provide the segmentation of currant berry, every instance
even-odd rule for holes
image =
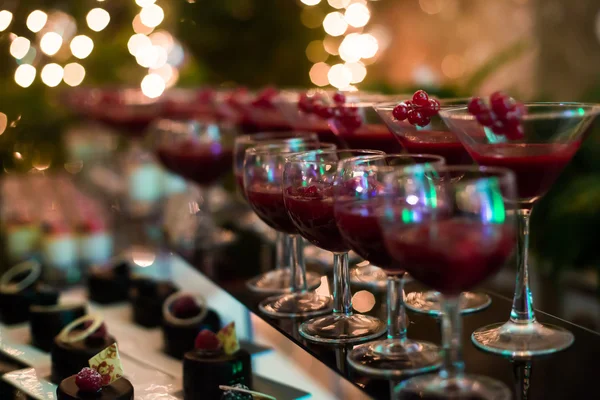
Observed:
[[[479,123],[484,126],[491,127],[494,123],[496,120],[495,114],[492,112],[488,110],[475,115],[476,118]]]
[[[507,126],[505,129],[505,136],[510,140],[518,140],[523,138],[525,133],[524,130],[523,126],[519,124],[520,125],[512,126]]]
[[[194,348],[202,350],[218,350],[222,345],[220,341],[214,333],[207,329],[203,329],[197,336],[194,343]]]
[[[102,387],[103,380],[101,374],[97,371],[91,368],[87,367],[81,370],[75,377],[75,383],[79,390],[83,392],[92,393],[98,392]]]
[[[429,97],[427,93],[423,90],[418,90],[413,94],[412,101],[418,106],[422,106],[420,107],[426,106],[428,105]]]
[[[313,112],[313,106],[314,100],[306,94],[302,94],[299,99],[298,102],[298,108],[303,112],[309,114]]]
[[[423,107],[421,111],[428,117],[431,117],[437,115],[441,107],[439,101],[435,99],[431,98],[430,98],[427,105]]]
[[[342,93],[340,92],[338,92],[333,95],[333,102],[339,105],[344,104],[346,100],[346,96]]]
[[[325,105],[324,104],[316,103],[313,107],[313,112],[320,117],[324,119],[328,119],[333,117],[334,113],[332,108]]]
[[[409,110],[407,106],[403,103],[400,103],[394,107],[392,113],[394,117],[395,118],[400,121],[404,121],[408,116],[408,112]]]
[[[481,113],[489,111],[487,104],[484,101],[481,97],[474,97],[469,101],[468,106],[468,112],[475,116]]]
[[[499,120],[495,120],[491,127],[492,132],[497,135],[504,135],[506,132],[506,128],[504,124]]]
[[[430,118],[426,116],[419,110],[414,109],[416,110],[411,110],[408,114],[408,120],[412,125],[425,126],[430,123]]]
[[[345,129],[352,131],[359,128],[362,124],[362,120],[360,116],[355,114],[350,114],[352,115],[344,115],[340,117],[339,116],[339,121]]]
[[[490,97],[490,101],[491,107],[494,112],[498,117],[498,118],[503,119],[508,112],[514,110],[516,106],[516,102],[512,98],[501,92],[494,92]]]

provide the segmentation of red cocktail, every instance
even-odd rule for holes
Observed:
[[[281,185],[265,183],[252,183],[245,189],[248,202],[259,217],[271,227],[277,231],[289,234],[294,234],[298,232],[290,219],[285,207]]]

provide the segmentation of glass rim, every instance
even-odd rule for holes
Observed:
[[[532,114],[527,113],[520,118],[526,121],[555,118],[579,118],[588,117],[600,114],[600,104],[596,103],[574,102],[525,102],[523,104],[526,109],[543,108],[558,108],[563,110],[557,111],[549,111]],[[471,121],[477,118],[468,112],[468,107],[460,105],[440,110],[440,117],[447,119]]]
[[[269,150],[274,149],[282,149],[289,148],[289,143],[285,142],[281,142],[279,143],[263,143],[256,146],[251,147],[247,148],[244,152],[246,158],[248,155],[257,156],[283,156],[288,157],[291,155],[296,155],[300,153],[306,153],[314,151],[329,151],[336,150],[337,146],[332,143],[317,143],[321,147],[317,149],[283,152],[273,153]],[[300,139],[298,138],[290,138],[293,139]]]
[[[467,173],[472,172],[487,173],[495,175],[500,180],[509,182],[514,185],[516,182],[516,175],[511,169],[504,167],[469,165],[448,165],[446,164],[439,167],[426,170],[429,171],[433,171],[443,173],[450,173],[454,172],[461,173]],[[392,172],[394,177],[401,176],[410,176],[412,172],[421,168],[419,164],[414,165],[409,165]],[[464,183],[477,181],[483,179],[489,178],[491,177],[480,176],[476,177],[468,178],[457,183],[465,184]]]
[[[267,142],[271,140],[278,141],[280,140],[283,141],[290,139],[300,139],[307,135],[318,140],[318,136],[317,132],[305,131],[287,130],[285,131],[263,131],[253,134],[248,134],[237,136],[235,140],[235,144],[241,144],[256,143]],[[259,139],[257,140],[253,138],[266,136],[268,135],[273,135],[272,138]],[[295,136],[285,136],[289,134],[293,134]]]
[[[443,157],[438,155],[423,153],[410,154],[410,153],[386,153],[382,154],[375,154],[371,156],[361,156],[353,157],[340,161],[341,163],[358,162],[366,162],[371,160],[375,160],[380,158],[384,159],[391,158],[404,158],[408,159],[429,158],[434,159],[438,162],[442,162],[441,166],[446,165],[446,159]],[[394,166],[378,166],[374,165],[369,167],[375,168],[380,167],[396,167]],[[406,167],[410,167],[412,165],[420,165],[420,163],[414,163],[416,164],[406,165]]]
[[[329,161],[325,160],[322,161],[318,160],[304,160],[300,158],[308,153],[318,152],[318,154],[337,154],[345,152],[362,152],[366,156],[372,155],[373,156],[379,156],[387,154],[382,151],[378,150],[366,149],[339,149],[335,146],[331,149],[316,149],[303,151],[295,153],[287,158],[287,163],[295,163],[299,164],[303,163],[320,164],[330,164],[339,162],[344,160]],[[361,155],[357,155],[352,158],[359,157]]]

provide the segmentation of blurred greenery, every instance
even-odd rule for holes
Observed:
[[[193,56],[181,67],[179,85],[183,86],[230,83],[258,87],[270,84],[289,87],[310,85],[308,74],[310,64],[303,51],[311,40],[323,38],[321,29],[307,29],[300,21],[300,5],[294,1],[268,0],[221,0],[217,1],[182,1],[161,3],[167,10],[165,23]],[[566,266],[575,267],[600,266],[600,256],[595,247],[595,228],[600,225],[600,124],[596,124],[582,148],[549,193],[539,202],[532,216],[532,249],[542,258],[548,261],[555,274]],[[26,171],[31,168],[31,163],[40,152],[51,152],[54,166],[62,166],[63,157],[60,134],[70,119],[60,106],[61,88],[49,88],[41,84],[38,76],[32,86],[25,89],[15,85],[14,78],[15,60],[9,55],[9,30],[0,33],[0,76],[4,91],[0,99],[0,111],[8,115],[9,127],[0,137],[0,159],[2,169]],[[109,1],[101,3],[111,14],[111,23],[102,33],[91,32],[85,26],[85,16],[90,9],[101,4],[91,1],[69,0],[30,0],[13,2],[14,17],[10,31],[35,39],[25,26],[26,17],[34,9],[59,9],[73,16],[79,28],[77,32],[90,35],[96,43],[92,55],[81,62],[86,68],[86,85],[120,84],[137,85],[148,70],[137,65],[127,49],[127,41],[133,33],[131,21],[139,9],[133,1]],[[459,86],[427,88],[430,92],[445,96],[466,96],[472,93],[500,68],[516,60],[529,50],[528,43],[519,41],[499,51]],[[363,89],[397,93],[415,91],[417,87],[395,87],[371,79],[363,85]],[[600,87],[594,87],[580,100],[600,102]],[[23,155],[23,162],[14,158],[15,150]],[[518,96],[518,87],[510,92]],[[544,100],[541,93],[537,100]]]

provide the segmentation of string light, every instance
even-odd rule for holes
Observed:
[[[141,9],[140,16],[141,21],[145,26],[153,28],[159,25],[163,21],[164,17],[164,13],[163,9],[159,6],[155,4],[152,4],[148,6]]]
[[[92,39],[85,35],[78,35],[73,38],[70,44],[70,48],[73,55],[79,59],[83,59],[89,56],[93,50],[94,44]]]
[[[339,12],[331,12],[324,17],[323,23],[323,27],[326,33],[332,36],[339,36],[343,34],[347,30],[348,25],[344,18],[343,14]]]
[[[364,64],[360,62],[355,62],[351,63],[345,63],[346,67],[350,70],[352,78],[351,79],[350,83],[356,84],[361,82],[365,79],[367,72],[366,68]]]
[[[145,47],[153,46],[149,37],[143,34],[133,34],[130,38],[127,44],[128,49],[130,53],[135,57],[141,49]]]
[[[301,0],[302,3],[308,6],[313,6],[319,4],[321,0]]]
[[[42,69],[41,74],[41,78],[43,83],[50,87],[55,87],[59,85],[62,80],[64,75],[64,71],[62,67],[55,63],[51,63],[46,65]]]
[[[310,70],[309,75],[311,82],[317,86],[325,86],[329,84],[328,73],[330,69],[329,65],[323,62],[320,62],[313,65]]]
[[[144,95],[150,98],[156,98],[160,96],[164,91],[166,87],[165,82],[160,75],[154,73],[150,73],[144,77],[141,83],[141,89]]]
[[[68,63],[64,68],[64,75],[63,79],[66,84],[73,87],[80,85],[83,81],[85,76],[85,68],[78,63]]]
[[[60,49],[62,45],[63,41],[62,36],[55,32],[46,32],[42,37],[40,41],[40,47],[42,51],[49,56],[55,55]]]
[[[26,25],[29,30],[36,33],[43,29],[46,24],[48,19],[48,15],[44,12],[40,10],[36,10],[31,12],[28,17],[26,21]]]
[[[140,16],[140,14],[137,14],[134,18],[132,22],[132,26],[135,33],[145,34],[146,35],[150,34],[153,30],[155,28],[149,27],[147,26],[142,23]]]
[[[352,74],[349,68],[343,64],[337,64],[332,66],[327,75],[330,84],[335,87],[339,89],[343,89],[349,86],[352,80]]]
[[[366,5],[362,3],[354,3],[349,5],[344,15],[346,21],[350,26],[358,28],[363,27],[367,24],[370,18],[370,12]]]
[[[155,0],[135,0],[136,4],[141,7],[145,7],[153,4],[157,1]]]
[[[33,82],[35,78],[36,74],[36,68],[29,64],[22,64],[16,69],[14,78],[16,83],[21,87],[26,88],[30,86]]]
[[[94,8],[87,13],[86,20],[88,25],[90,29],[97,32],[102,31],[109,24],[110,20],[110,14],[105,10],[101,8]]]
[[[18,37],[12,41],[9,51],[12,56],[17,59],[21,59],[26,56],[30,48],[30,42],[28,38],[22,37]]]
[[[13,16],[11,12],[6,10],[2,10],[1,12],[0,10],[0,31],[2,31],[6,30],[12,21]]]
[[[328,4],[332,7],[336,9],[346,8],[351,2],[351,0],[328,0]]]

